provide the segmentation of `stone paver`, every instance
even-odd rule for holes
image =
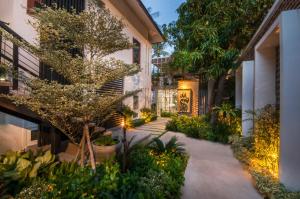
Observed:
[[[168,132],[162,136],[162,140],[168,140],[173,136],[177,136],[180,142],[184,143],[187,151],[190,157],[185,174],[185,184],[182,191],[183,192],[182,199],[258,199],[262,198],[253,187],[250,175],[244,170],[239,162],[234,157],[230,148],[230,146],[206,141],[189,138],[180,133]],[[153,133],[157,127],[159,130],[154,134],[158,134],[164,131],[165,125],[168,120],[163,118],[162,118],[157,121],[129,131],[129,136],[136,135],[138,137],[142,137]]]

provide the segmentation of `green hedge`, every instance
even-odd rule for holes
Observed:
[[[161,112],[161,117],[169,117],[176,116],[176,114],[171,112]]]
[[[202,139],[219,142],[226,143],[228,143],[228,139],[230,135],[233,135],[226,129],[228,128],[226,125],[219,123],[214,127],[212,127],[208,121],[208,120],[207,116],[199,116],[191,117],[183,115],[184,116],[178,116],[172,117],[172,120],[168,122],[166,126],[166,130],[171,131],[180,132],[185,134],[189,137],[200,139]]]

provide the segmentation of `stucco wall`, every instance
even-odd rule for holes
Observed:
[[[236,70],[235,77],[235,107],[240,109],[242,106],[242,92],[243,88],[242,90],[243,77],[242,74],[243,68],[242,66],[240,67]]]
[[[181,80],[179,81],[178,82],[178,89],[191,89],[192,91],[192,115],[198,115],[198,108],[199,102],[198,104],[199,94],[199,84],[198,80]]]
[[[267,47],[265,48],[261,47],[261,48],[255,50],[255,85],[254,83],[255,89],[255,100],[254,102],[255,106],[255,110],[259,109],[264,107],[265,105],[270,104],[274,105],[276,100],[275,95],[275,76],[276,52],[275,48],[271,47]]]
[[[246,61],[242,63],[242,74],[243,78],[242,85],[242,124],[243,134],[244,136],[248,136],[250,131],[252,130],[253,124],[253,119],[252,121],[253,115],[248,113],[252,111],[253,111],[253,103],[254,95],[253,97],[254,79],[254,61]]]
[[[300,96],[300,53],[300,9],[298,10],[294,10],[283,12],[281,16],[280,25],[281,32],[280,33],[280,56],[281,63],[280,71],[281,69],[280,86],[280,180],[289,188],[295,190],[300,190],[300,157],[299,153],[300,149]]]
[[[141,43],[141,72],[135,75],[130,77],[126,77],[124,81],[124,92],[128,91],[141,90],[138,94],[139,98],[139,109],[146,107],[151,107],[151,94],[152,96],[151,87],[151,65],[152,45],[127,19],[123,17],[119,10],[116,9],[108,0],[104,0],[106,8],[110,10],[112,14],[122,20],[125,25],[124,31],[128,37],[131,42],[134,38]],[[126,50],[122,50],[111,55],[109,55],[123,61],[128,64],[133,64],[133,53],[131,48]],[[126,99],[123,102],[133,108],[133,97],[130,97]]]
[[[0,112],[0,154],[4,153],[8,150],[15,150],[17,151],[22,150],[31,145],[37,144],[37,140],[33,141],[31,139],[31,130],[36,130],[38,127],[38,125],[18,118],[9,115],[2,112]]]

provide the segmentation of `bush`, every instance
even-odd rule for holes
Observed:
[[[141,111],[141,118],[145,120],[145,124],[146,123],[156,120],[157,118],[156,114],[151,111],[151,109],[147,108],[143,108],[139,111]]]
[[[49,175],[46,177],[40,177],[36,178],[18,194],[16,198],[20,199],[34,198],[32,199],[43,198],[45,199],[50,198],[74,199],[81,198],[98,198],[102,199],[115,198],[124,198],[139,199],[143,198],[152,199],[179,199],[181,194],[180,190],[184,182],[184,173],[187,163],[188,157],[184,154],[179,152],[179,145],[174,138],[167,142],[175,144],[166,144],[166,150],[162,151],[149,147],[136,147],[129,155],[130,163],[128,172],[121,174],[119,163],[113,160],[110,160],[101,165],[98,165],[95,173],[88,167],[83,168],[74,163],[61,163],[52,169],[49,169]],[[172,151],[176,148],[175,152]]]
[[[243,163],[249,171],[255,181],[255,185],[259,192],[267,199],[296,199],[300,198],[300,192],[293,192],[288,190],[279,182],[278,178],[274,178],[268,171],[264,171],[260,169],[258,171],[256,166],[253,167],[253,157],[255,157],[254,146],[254,139],[251,135],[250,137],[236,139],[231,146],[234,153],[235,157]]]
[[[161,112],[161,117],[171,117],[177,115],[171,112]]]
[[[25,186],[31,183],[32,180],[38,176],[47,176],[50,168],[54,167],[59,163],[55,161],[55,157],[50,151],[42,152],[44,151],[39,151],[34,154],[32,151],[24,152],[16,152],[10,151],[0,157],[0,196],[8,194],[13,195],[17,193]]]
[[[145,120],[143,119],[135,119],[131,121],[130,127],[137,127],[142,125],[145,124]]]
[[[184,116],[172,117],[172,120],[167,123],[166,128],[167,130],[172,131],[176,131],[181,132],[185,134],[190,137],[202,139],[212,139],[212,129],[209,123],[204,120],[204,117],[199,116],[191,117],[183,115]]]

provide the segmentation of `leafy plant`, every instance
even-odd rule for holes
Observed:
[[[15,194],[27,183],[38,176],[48,175],[49,169],[54,167],[59,163],[55,161],[55,156],[49,151],[44,152],[39,150],[35,155],[32,151],[24,152],[26,153],[20,152],[16,152],[10,151],[0,157],[0,195],[9,194]]]
[[[175,116],[175,114],[171,112],[161,112],[161,117],[170,117]]]
[[[95,145],[102,146],[110,146],[114,145],[118,143],[118,141],[113,139],[111,136],[101,136],[95,140],[94,143]]]
[[[154,150],[155,152],[159,154],[164,153],[171,153],[180,154],[184,154],[185,152],[184,144],[179,142],[178,143],[178,138],[175,136],[173,136],[169,141],[165,143],[159,138],[155,138],[154,137],[153,142],[150,146],[150,148]]]
[[[147,108],[143,108],[139,111],[141,111],[141,118],[145,120],[145,124],[146,123],[156,120],[157,118],[156,114],[155,114],[150,110],[152,109]]]

